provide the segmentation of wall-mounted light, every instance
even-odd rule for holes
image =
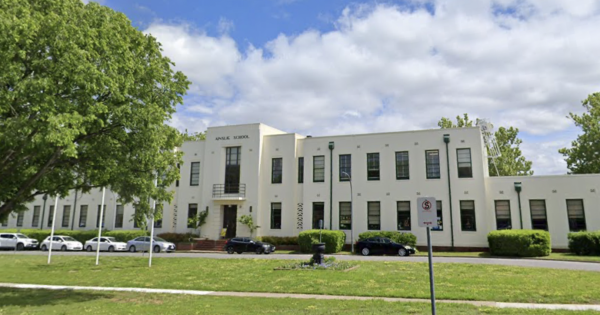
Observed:
[[[445,143],[450,143],[450,135],[448,134],[444,134],[443,137],[443,139]]]
[[[522,190],[522,183],[520,182],[514,182],[514,187],[516,192],[521,192]]]
[[[333,150],[335,146],[333,141],[331,142],[329,142],[329,149],[332,150]]]

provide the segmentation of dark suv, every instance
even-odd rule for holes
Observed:
[[[224,248],[229,254],[233,254],[236,251],[239,255],[243,252],[254,252],[257,254],[269,254],[275,251],[275,246],[271,244],[264,242],[259,241],[248,237],[241,237],[237,238],[233,238],[227,241]]]

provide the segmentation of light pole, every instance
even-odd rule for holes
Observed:
[[[351,203],[350,207],[351,213],[351,220],[350,224],[351,236],[351,251],[353,255],[354,253],[354,248],[353,229],[353,223],[354,219],[353,212],[353,200],[352,181],[351,176],[347,173],[346,172],[342,172],[342,175],[345,175],[349,180],[351,196]]]

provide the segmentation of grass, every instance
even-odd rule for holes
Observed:
[[[42,256],[0,255],[0,282],[17,283],[130,287],[224,291],[294,293],[417,298],[429,298],[428,263],[394,261],[360,261],[361,267],[348,272],[336,271],[276,271],[272,269],[291,262],[288,260],[181,258],[155,258],[151,270],[147,266],[147,259],[135,257],[102,257],[100,266],[94,266],[95,257],[83,256],[55,256],[51,265],[46,265],[46,258]],[[434,264],[436,279],[436,297],[442,299],[537,303],[567,303],[600,304],[600,273],[594,272],[488,265],[456,264]]]
[[[570,261],[593,262],[600,262],[600,256],[581,256],[571,253],[552,253],[548,256],[540,257],[523,257],[522,259],[531,259],[554,260]],[[433,252],[433,257],[465,257],[488,258],[516,258],[514,257],[493,256],[488,252]],[[425,251],[419,251],[415,256],[427,256],[429,252]],[[518,257],[515,259],[520,259]]]
[[[148,294],[124,292],[60,291],[42,290],[17,290],[0,288],[0,314],[80,314],[84,313],[95,314],[250,314],[430,314],[430,304],[424,303],[387,302],[381,300],[367,301],[298,299],[222,297],[202,296]],[[439,314],[457,314],[474,315],[484,314],[539,315],[543,314],[560,315],[599,314],[592,311],[562,311],[511,309],[505,309],[456,304],[437,303],[436,307]]]

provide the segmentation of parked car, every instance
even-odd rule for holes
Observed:
[[[100,251],[106,251],[110,252],[117,251],[127,251],[127,244],[124,242],[119,242],[113,237],[100,237]],[[97,251],[98,237],[93,238],[93,239],[86,241],[84,247],[86,251]]]
[[[233,238],[227,241],[224,248],[229,254],[233,254],[236,251],[239,255],[243,252],[254,252],[257,254],[269,254],[275,251],[276,247],[269,243],[263,242],[247,237],[242,237],[240,238]]]
[[[148,251],[150,246],[150,237],[139,237],[134,239],[127,242],[127,250],[131,252],[142,251]],[[153,252],[158,253],[162,251],[171,252],[175,251],[175,244],[167,241],[159,237],[154,237],[152,247],[153,245]]]
[[[38,246],[38,241],[34,239],[30,238],[23,234],[19,233],[0,233],[0,248],[14,249],[18,250],[29,249],[36,249]]]
[[[67,251],[68,250],[82,250],[83,248],[82,243],[73,238],[69,236],[62,236],[54,236],[52,242],[52,249],[55,250]],[[40,245],[41,250],[45,251],[49,249],[50,245],[50,235]]]
[[[384,254],[391,255],[408,256],[415,253],[415,249],[408,245],[401,244],[393,242],[391,239],[383,237],[374,237],[359,241],[356,244],[357,252],[365,256],[373,254]]]

